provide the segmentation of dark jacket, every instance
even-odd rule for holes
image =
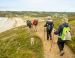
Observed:
[[[46,27],[47,27],[49,24],[51,29],[52,29],[54,25],[53,22],[47,21],[45,25],[43,26]]]
[[[30,20],[27,20],[27,26],[31,26],[32,24]]]
[[[65,22],[59,26],[57,31],[54,32],[55,34],[61,36],[63,29],[63,27],[69,27],[68,23]]]

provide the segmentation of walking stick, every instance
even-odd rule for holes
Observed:
[[[53,38],[52,37],[51,44],[50,50],[51,52],[53,42]]]
[[[44,29],[44,41],[45,39],[45,27]]]
[[[54,35],[54,31],[52,35],[53,35],[52,41],[51,39],[51,44],[50,51],[51,51],[53,43]]]
[[[51,39],[51,43],[50,52],[52,48],[52,45],[53,41]]]

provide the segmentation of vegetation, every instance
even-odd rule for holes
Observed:
[[[40,38],[35,35],[33,36],[35,39],[35,44],[32,46],[31,47],[30,41],[31,35],[29,31],[30,30],[26,30],[28,29],[24,27],[17,27],[19,28],[15,28],[7,31],[0,34],[0,58],[43,58],[43,54],[42,43],[40,39]]]
[[[69,23],[71,27],[72,39],[72,41],[70,42],[68,42],[68,46],[71,48],[74,53],[75,53],[75,26],[74,28],[75,24],[75,20],[71,21]]]
[[[18,17],[22,16],[26,16],[37,17],[41,17],[52,16],[56,15],[61,16],[64,14],[68,15],[70,17],[75,15],[75,12],[44,12],[34,11],[36,12],[30,11],[0,11],[0,15],[1,17],[10,16],[14,16],[12,17],[20,16]]]

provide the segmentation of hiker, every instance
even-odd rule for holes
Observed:
[[[50,16],[49,18],[48,16],[48,20],[47,20],[45,25],[43,26],[46,27],[47,35],[47,39],[48,41],[50,37],[50,40],[52,40],[52,36],[51,33],[53,29],[54,23],[53,25],[53,21]]]
[[[36,18],[34,19],[33,19],[32,23],[35,29],[35,31],[37,31],[38,19]]]
[[[62,23],[58,28],[58,30],[54,32],[57,36],[58,34],[58,39],[57,43],[60,51],[60,56],[63,56],[64,54],[64,44],[69,40],[71,40],[70,28],[68,24],[68,20],[69,19],[65,18],[63,20],[62,18]]]
[[[27,20],[26,22],[28,27],[31,28],[32,26],[32,24],[30,20]]]

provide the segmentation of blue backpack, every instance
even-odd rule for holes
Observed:
[[[51,25],[48,24],[47,27],[48,31],[49,30],[51,29]]]

